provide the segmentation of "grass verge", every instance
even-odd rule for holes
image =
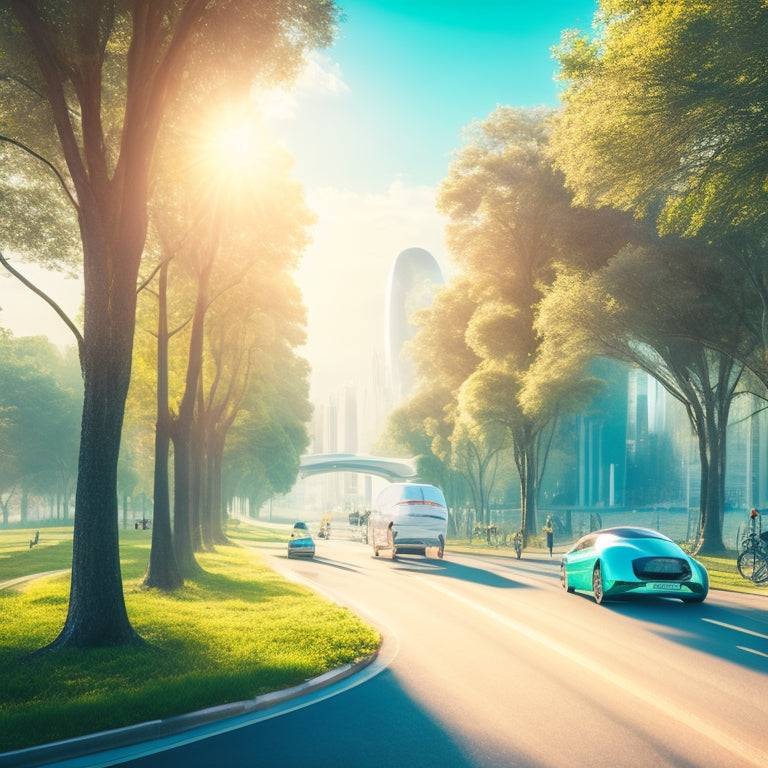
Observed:
[[[54,640],[66,617],[69,575],[45,577],[0,593],[0,681],[0,752],[7,751],[188,712],[233,701],[251,699],[263,693],[290,687],[334,668],[371,655],[379,645],[379,634],[349,611],[274,573],[242,546],[220,547],[217,552],[197,556],[205,572],[171,595],[140,586],[149,553],[150,531],[128,531],[121,534],[121,556],[126,604],[132,624],[147,643],[143,648],[111,648],[86,651],[72,650],[27,661],[24,656]],[[26,549],[6,546],[0,551],[0,581],[33,572],[22,559],[16,574],[11,561],[31,555],[26,537]],[[43,571],[66,567],[70,563],[45,555]],[[247,536],[269,539],[270,534],[261,531]],[[272,540],[285,541],[285,534],[271,534]],[[9,544],[5,530],[0,535],[3,545]]]

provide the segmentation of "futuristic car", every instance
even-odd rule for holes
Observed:
[[[381,550],[388,550],[393,558],[398,554],[414,554],[442,558],[444,554],[448,516],[445,498],[441,490],[434,485],[414,483],[392,483],[384,488],[377,496],[368,520],[368,540],[372,547],[374,555],[378,557]]]
[[[315,545],[306,523],[302,522],[297,522],[293,527],[288,545],[288,558],[294,557],[311,558],[315,556]]]
[[[606,600],[639,596],[675,597],[690,603],[702,602],[708,594],[709,579],[706,569],[666,536],[654,530],[636,527],[613,527],[590,533],[582,537],[562,558],[560,571],[562,587],[571,593],[577,590],[591,592],[598,604]]]

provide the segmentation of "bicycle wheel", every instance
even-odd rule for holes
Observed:
[[[741,576],[746,579],[757,583],[768,580],[768,567],[765,560],[758,551],[751,549],[740,553],[737,559],[737,568]]]
[[[759,560],[757,564],[752,578],[755,583],[763,583],[768,582],[768,560],[764,554],[762,556],[758,556]]]

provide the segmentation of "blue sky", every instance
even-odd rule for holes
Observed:
[[[360,191],[382,188],[398,175],[412,185],[435,185],[446,175],[451,152],[461,146],[461,130],[475,119],[483,119],[499,104],[515,106],[557,106],[556,63],[551,56],[551,47],[559,42],[561,31],[567,28],[589,29],[596,5],[594,0],[478,0],[471,2],[444,0],[339,0],[346,15],[336,46],[324,53],[334,62],[345,89],[334,93],[302,93],[297,122],[281,131],[297,160],[297,173],[308,186],[339,186]]]

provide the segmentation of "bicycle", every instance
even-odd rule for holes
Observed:
[[[737,568],[741,576],[746,579],[758,584],[768,582],[768,545],[762,536],[760,516],[754,513],[750,518],[750,530],[741,543],[742,550],[737,557]]]

